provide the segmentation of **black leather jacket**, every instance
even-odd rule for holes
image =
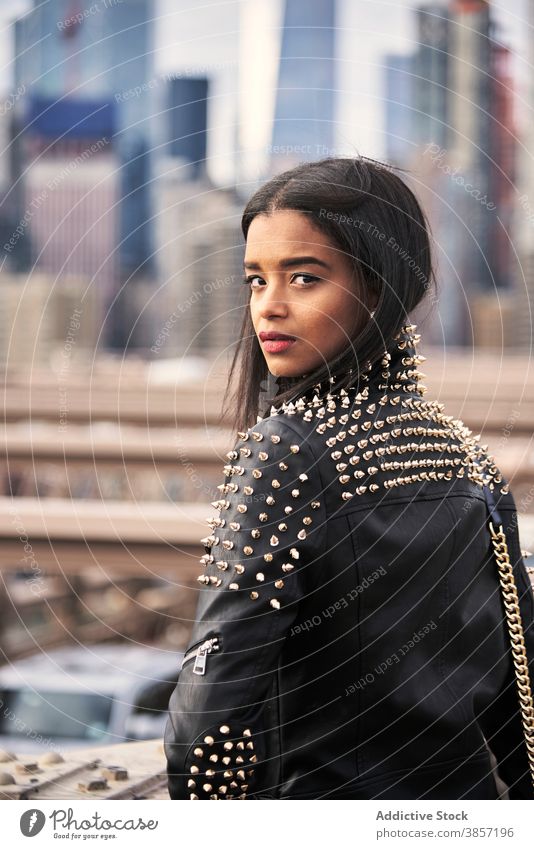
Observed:
[[[497,759],[500,776],[510,788],[510,798],[534,799],[496,564],[492,551],[482,484],[489,486],[503,519],[518,588],[531,680],[534,676],[534,599],[519,545],[515,502],[491,456],[461,421],[445,415],[442,404],[423,400],[415,326],[408,325],[355,389],[310,394],[274,411],[241,435],[229,458],[205,549],[196,623],[170,705],[164,741],[170,796],[175,799],[337,798],[384,799],[482,799],[498,797],[488,747]]]

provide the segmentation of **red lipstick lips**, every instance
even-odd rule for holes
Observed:
[[[261,341],[282,339],[283,340],[290,340],[294,341],[296,337],[289,336],[289,335],[274,331],[270,331],[266,332],[260,332],[259,336]]]
[[[270,353],[278,353],[286,351],[296,341],[295,337],[275,331],[269,331],[267,332],[260,332],[259,337],[263,344],[264,350]]]

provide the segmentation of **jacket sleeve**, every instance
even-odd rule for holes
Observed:
[[[249,798],[267,787],[269,751],[264,709],[285,637],[296,617],[300,600],[306,592],[309,568],[315,569],[326,540],[324,501],[317,465],[307,442],[285,416],[275,415],[261,421],[240,436],[237,446],[226,456],[233,462],[225,467],[225,482],[219,486],[223,497],[212,504],[221,511],[209,520],[213,532],[202,541],[205,546],[196,621],[175,690],[171,696],[164,738],[169,792],[172,799],[212,799]]]
[[[489,747],[495,756],[499,775],[507,785],[510,799],[534,799],[534,786],[532,781],[520,708],[519,696],[511,648],[506,680],[497,697],[486,711],[478,719]],[[534,686],[534,596],[521,551],[517,527],[517,512],[512,494],[508,492],[500,501],[499,506],[518,595],[520,612],[531,688]],[[530,746],[534,762],[534,712],[531,716]],[[511,643],[505,618],[506,646]],[[524,692],[529,692],[528,684],[524,682]],[[505,610],[503,605],[502,612],[504,618]]]

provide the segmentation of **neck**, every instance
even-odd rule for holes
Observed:
[[[281,410],[289,412],[309,400],[329,399],[356,389],[366,397],[377,394],[385,397],[389,393],[408,393],[422,396],[426,391],[426,386],[420,382],[425,375],[417,369],[426,358],[417,353],[417,345],[420,339],[420,334],[415,333],[416,325],[412,324],[404,326],[383,353],[382,357],[373,366],[369,362],[361,369],[350,367],[342,372],[337,372],[312,386],[304,394],[282,404]],[[270,412],[266,411],[267,416],[277,412],[281,409],[271,405]]]

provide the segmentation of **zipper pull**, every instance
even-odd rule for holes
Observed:
[[[200,646],[197,652],[193,668],[193,673],[199,675],[204,675],[205,673],[207,654],[207,649],[205,645]]]
[[[213,651],[218,651],[219,649],[217,638],[215,637],[207,640],[198,648],[193,667],[193,673],[199,675],[204,675],[205,673],[207,659],[207,655]]]

